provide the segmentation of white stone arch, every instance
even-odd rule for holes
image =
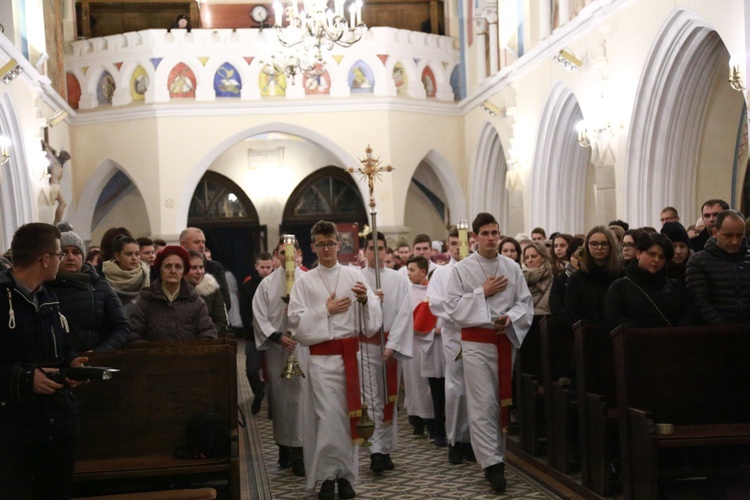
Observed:
[[[458,219],[467,217],[467,202],[466,197],[461,187],[460,181],[456,174],[456,169],[439,153],[432,148],[423,158],[421,162],[431,167],[441,183],[443,189],[445,193],[447,203],[451,210],[452,223],[455,223]],[[404,208],[406,205],[406,198],[404,198]]]
[[[184,63],[193,73],[196,79],[196,98],[198,95],[198,89],[202,87],[205,83],[202,64],[195,58],[185,58],[174,56],[164,57],[159,63],[154,73],[154,102],[166,102],[170,100],[168,80],[170,73],[174,67],[180,63]],[[209,85],[211,93],[213,93],[212,81]]]
[[[373,90],[373,95],[378,97],[385,96],[396,96],[396,91],[395,86],[392,81],[391,74],[386,71],[385,66],[380,58],[373,54],[353,54],[344,56],[341,61],[342,75],[346,85],[348,86],[348,75],[355,63],[360,60],[366,63],[370,68],[375,79],[375,84]]]
[[[305,127],[281,122],[272,122],[249,128],[230,136],[215,146],[202,158],[197,162],[184,179],[182,195],[176,203],[176,223],[178,227],[161,229],[164,234],[171,232],[177,234],[183,229],[187,223],[190,203],[198,183],[214,161],[225,151],[236,143],[260,134],[272,132],[279,132],[300,137],[318,145],[333,154],[340,165],[355,165],[359,163],[356,157],[350,154],[336,142],[326,136]],[[367,200],[369,196],[366,183],[356,182],[360,190],[363,200]]]
[[[142,193],[142,191],[134,179],[125,168],[118,163],[110,159],[106,159],[94,170],[79,197],[74,212],[67,217],[71,223],[76,229],[77,233],[85,240],[90,240],[95,211],[99,197],[105,187],[116,173],[120,172],[124,173],[139,192]],[[154,214],[148,214],[151,221],[158,220]],[[146,207],[148,211],[148,205]]]
[[[213,92],[213,86],[215,74],[219,67],[225,63],[231,64],[238,72],[240,76],[242,88],[249,83],[250,74],[247,62],[244,58],[237,56],[227,54],[219,57],[215,56],[210,58],[206,63],[205,67],[201,70],[205,72],[205,81],[210,83],[211,88]],[[257,86],[257,78],[255,82]]]
[[[480,134],[476,149],[472,172],[470,199],[469,220],[480,212],[488,212],[494,215],[498,222],[503,233],[508,232],[509,196],[506,188],[507,166],[505,152],[499,134],[491,123],[486,122]]]
[[[541,226],[548,231],[557,231],[574,234],[584,231],[585,186],[587,168],[590,150],[579,146],[577,139],[576,124],[582,120],[583,116],[575,95],[562,82],[556,82],[553,86],[545,105],[538,129],[536,145],[531,171],[529,227]]]
[[[0,135],[4,135],[10,139],[10,151],[11,155],[7,163],[0,168],[0,251],[4,252],[9,247],[14,233],[19,226],[34,221],[34,211],[32,185],[29,175],[30,168],[26,161],[30,157],[25,150],[23,139],[23,132],[9,92],[5,93],[0,101]]]
[[[408,85],[407,96],[414,98],[426,99],[426,94],[421,83],[421,71],[418,71],[416,62],[410,57],[397,57],[389,56],[385,65],[385,71],[388,76],[390,91],[397,96],[397,90],[392,76],[395,65],[400,62],[406,73]]]
[[[626,154],[626,211],[628,223],[635,226],[648,225],[665,205],[675,206],[681,214],[696,214],[695,198],[699,151],[709,93],[723,54],[727,50],[718,33],[693,11],[678,9],[665,21],[652,45],[640,79],[631,121]]]
[[[421,77],[426,67],[429,67],[435,77],[436,90],[436,94],[435,98],[439,100],[452,100],[452,89],[450,88],[449,77],[444,66],[440,61],[428,59],[421,60],[417,66],[417,77],[420,84],[422,84]],[[444,98],[449,95],[449,99]]]
[[[155,84],[155,72],[152,64],[150,60],[145,60],[138,59],[125,62],[121,67],[119,73],[115,78],[116,84],[116,90],[121,100],[116,104],[121,105],[126,105],[133,102],[130,85],[133,73],[139,66],[143,68],[149,79],[149,84],[144,97],[144,102],[147,102],[149,92],[153,95],[153,87]]]

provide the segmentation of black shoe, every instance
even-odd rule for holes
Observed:
[[[299,477],[305,477],[305,469],[303,455],[303,448],[299,447],[290,447],[290,459],[292,471],[293,475]]]
[[[385,470],[390,471],[395,469],[395,465],[391,459],[389,454],[384,454],[385,462]]]
[[[437,436],[434,438],[434,442],[435,446],[440,447],[446,447],[447,445],[447,438],[444,436]]]
[[[325,480],[322,484],[320,490],[318,494],[318,500],[335,500],[335,480]]]
[[[370,456],[371,461],[370,470],[376,475],[382,475],[386,467],[385,456],[380,453],[375,453]]]
[[[264,400],[265,394],[263,393],[260,394],[255,396],[251,406],[251,411],[252,415],[257,415],[261,409],[261,405],[263,398]]]
[[[436,434],[436,430],[435,419],[424,419],[425,428],[427,431],[429,440],[435,439],[434,438]]]
[[[291,467],[290,450],[288,446],[279,445],[279,457],[278,464],[281,469],[286,469]]]
[[[356,494],[352,486],[348,480],[341,478],[337,479],[338,493],[340,499],[351,499],[356,497]]]
[[[504,463],[499,463],[490,466],[484,469],[485,476],[494,492],[498,493],[503,492],[506,488],[507,482],[504,476]]]
[[[424,435],[425,425],[424,420],[420,417],[413,417],[413,428],[414,426],[413,432],[413,436],[422,436]]]
[[[462,443],[456,442],[456,444],[449,446],[448,455],[448,459],[450,464],[456,465],[461,464],[463,460],[462,451]]]
[[[476,462],[476,459],[471,443],[462,443],[461,448],[463,459],[472,462]]]

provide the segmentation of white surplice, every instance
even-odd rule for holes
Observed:
[[[519,348],[533,321],[533,301],[519,265],[509,258],[499,255],[492,259],[487,259],[476,253],[457,263],[452,269],[446,290],[445,311],[460,328],[475,327],[494,329],[494,321],[507,314],[511,322],[505,331],[514,348]],[[477,342],[462,341],[465,381],[472,446],[479,464],[484,468],[504,461],[505,439],[500,422],[500,406],[498,380],[498,355],[495,345]],[[490,297],[485,297],[482,286],[489,277],[502,275],[509,279],[506,289]]]
[[[438,325],[442,330],[441,334],[445,368],[445,392],[446,436],[450,446],[458,443],[470,443],[470,437],[464,379],[463,360],[456,358],[461,348],[460,328],[452,321],[445,309],[445,289],[449,280],[452,267],[458,262],[452,258],[448,264],[437,269],[433,274],[428,286],[428,297],[432,313],[439,318]]]
[[[421,348],[414,348],[412,359],[401,361],[405,392],[405,400],[404,404],[408,415],[420,417],[424,419],[434,419],[434,408],[428,379],[422,376],[423,354]],[[416,285],[410,282],[409,297],[412,314],[417,305],[425,300],[427,292],[427,287],[423,285]],[[423,340],[417,338],[421,334],[413,332],[415,346]]]
[[[409,295],[409,280],[396,271],[383,267],[380,271],[380,286],[384,296],[382,306],[384,332],[388,332],[388,339],[385,347],[394,350],[393,361],[410,359],[412,355],[413,332],[413,318]],[[370,439],[372,444],[369,448],[370,454],[377,453],[388,454],[397,448],[397,418],[395,403],[392,423],[383,425],[383,410],[385,402],[385,392],[383,388],[383,368],[381,346],[362,343],[360,356],[362,361],[363,373],[367,378],[363,384],[363,401],[370,409],[370,415],[375,423],[375,433]],[[369,288],[375,290],[376,285],[375,269],[367,267],[363,272]]]
[[[280,376],[285,367],[289,352],[278,343],[269,338],[276,332],[286,334],[288,327],[287,306],[281,298],[286,295],[286,274],[283,265],[261,281],[253,299],[253,307],[255,340],[258,350],[265,351],[266,368],[268,373],[267,390],[273,418],[272,422],[275,442],[279,445],[302,448],[304,420],[307,416],[304,411],[309,392],[309,385],[303,377],[284,378]],[[309,348],[299,344],[294,352],[303,373],[307,374],[308,368]],[[303,272],[296,268],[295,273],[296,279],[302,276]]]
[[[305,427],[304,448],[306,476],[306,486],[311,489],[315,487],[316,481],[340,478],[353,482],[358,478],[358,446],[352,445],[343,358],[338,355],[310,355],[308,367],[308,379],[311,389],[311,406]],[[360,311],[366,323],[365,334],[371,337],[381,327],[382,317],[380,302],[371,289],[367,289],[367,306],[361,307],[351,289],[359,282],[366,283],[361,270],[337,264],[329,268],[319,266],[300,277],[293,288],[288,309],[290,326],[296,340],[302,344],[309,346],[330,340],[356,336],[356,324],[355,311]],[[346,313],[329,315],[326,302],[333,292],[336,298],[349,297],[353,302]]]

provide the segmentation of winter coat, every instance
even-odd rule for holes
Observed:
[[[205,274],[201,281],[195,288],[196,293],[205,301],[212,321],[218,332],[225,332],[229,331],[227,310],[221,295],[219,283],[211,274]]]
[[[550,315],[550,310],[549,299],[551,286],[553,279],[553,274],[551,266],[545,263],[543,267],[536,269],[523,268],[523,272],[524,278],[532,295],[535,315]]]
[[[91,350],[98,352],[120,349],[128,342],[130,333],[128,320],[124,312],[120,299],[109,283],[105,280],[88,264],[84,264],[80,273],[59,271],[55,280],[47,285],[58,296],[61,308],[67,319],[71,332],[71,341],[74,350],[79,353]]]
[[[10,270],[0,272],[0,433],[18,438],[20,442],[39,443],[72,437],[79,433],[78,414],[75,399],[70,389],[66,387],[50,395],[37,395],[32,390],[35,367],[68,368],[76,355],[71,346],[65,318],[61,313],[57,297],[43,285],[36,294],[38,305],[34,305],[17,287]]]
[[[217,332],[210,318],[206,304],[184,278],[181,281],[180,290],[173,302],[169,301],[163,291],[160,278],[148,288],[143,290],[137,300],[129,317],[131,333],[130,341],[145,341],[182,340],[201,338],[217,338]]]
[[[589,267],[588,272],[580,269],[569,276],[566,292],[566,307],[572,324],[584,319],[594,323],[602,323],[604,319],[604,298],[611,283],[625,274],[623,269],[618,276],[612,277],[604,267],[594,265]]]
[[[655,274],[639,267],[637,259],[629,265],[626,272],[626,277],[615,280],[611,285],[606,295],[604,303],[604,316],[608,326],[614,328],[621,324],[636,328],[641,327],[655,327],[682,326],[690,324],[690,301],[683,283],[678,280],[668,278],[666,268]]]
[[[707,242],[703,251],[695,253],[688,261],[686,273],[686,288],[699,314],[701,322],[705,324],[729,324],[750,323],[750,255],[747,239],[744,239],[739,251],[734,254],[729,254],[718,246],[714,237]]]
[[[564,270],[556,275],[553,279],[549,296],[549,303],[551,314],[558,316],[562,316],[567,314],[567,309],[565,305],[565,299],[568,280],[571,274],[576,271],[572,264],[568,262],[565,266]]]

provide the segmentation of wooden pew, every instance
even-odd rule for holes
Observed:
[[[603,325],[581,321],[574,325],[578,402],[582,484],[600,496],[609,496],[621,487],[617,476],[612,477],[612,463],[620,458],[614,360],[613,347],[609,330]]]
[[[519,427],[519,440],[521,448],[526,452],[536,456],[543,454],[546,446],[544,415],[543,387],[541,383],[543,375],[542,370],[540,323],[541,316],[535,316],[532,325],[516,355],[514,367],[514,373],[516,388],[516,399]]]
[[[89,364],[121,369],[109,381],[93,381],[76,389],[81,419],[81,437],[75,471],[76,491],[88,493],[92,489],[97,492],[115,493],[109,489],[121,486],[125,489],[152,484],[177,484],[190,486],[207,481],[225,480],[230,498],[240,500],[236,354],[236,342],[224,340],[197,340],[175,342],[141,343],[121,351],[89,354]],[[226,458],[191,460],[176,459],[174,451],[187,445],[187,424],[191,416],[206,411],[220,412],[226,417],[230,439],[230,455]]]
[[[575,371],[574,340],[573,332],[566,317],[543,316],[540,323],[545,414],[547,445],[547,461],[549,465],[566,474],[577,468],[580,461],[579,454],[578,404],[570,383]]]
[[[719,478],[750,473],[750,337],[747,326],[721,327],[701,327],[650,329],[618,329],[613,332],[624,488],[625,498],[642,500],[657,498],[657,483],[662,480],[690,477],[704,477]]]

